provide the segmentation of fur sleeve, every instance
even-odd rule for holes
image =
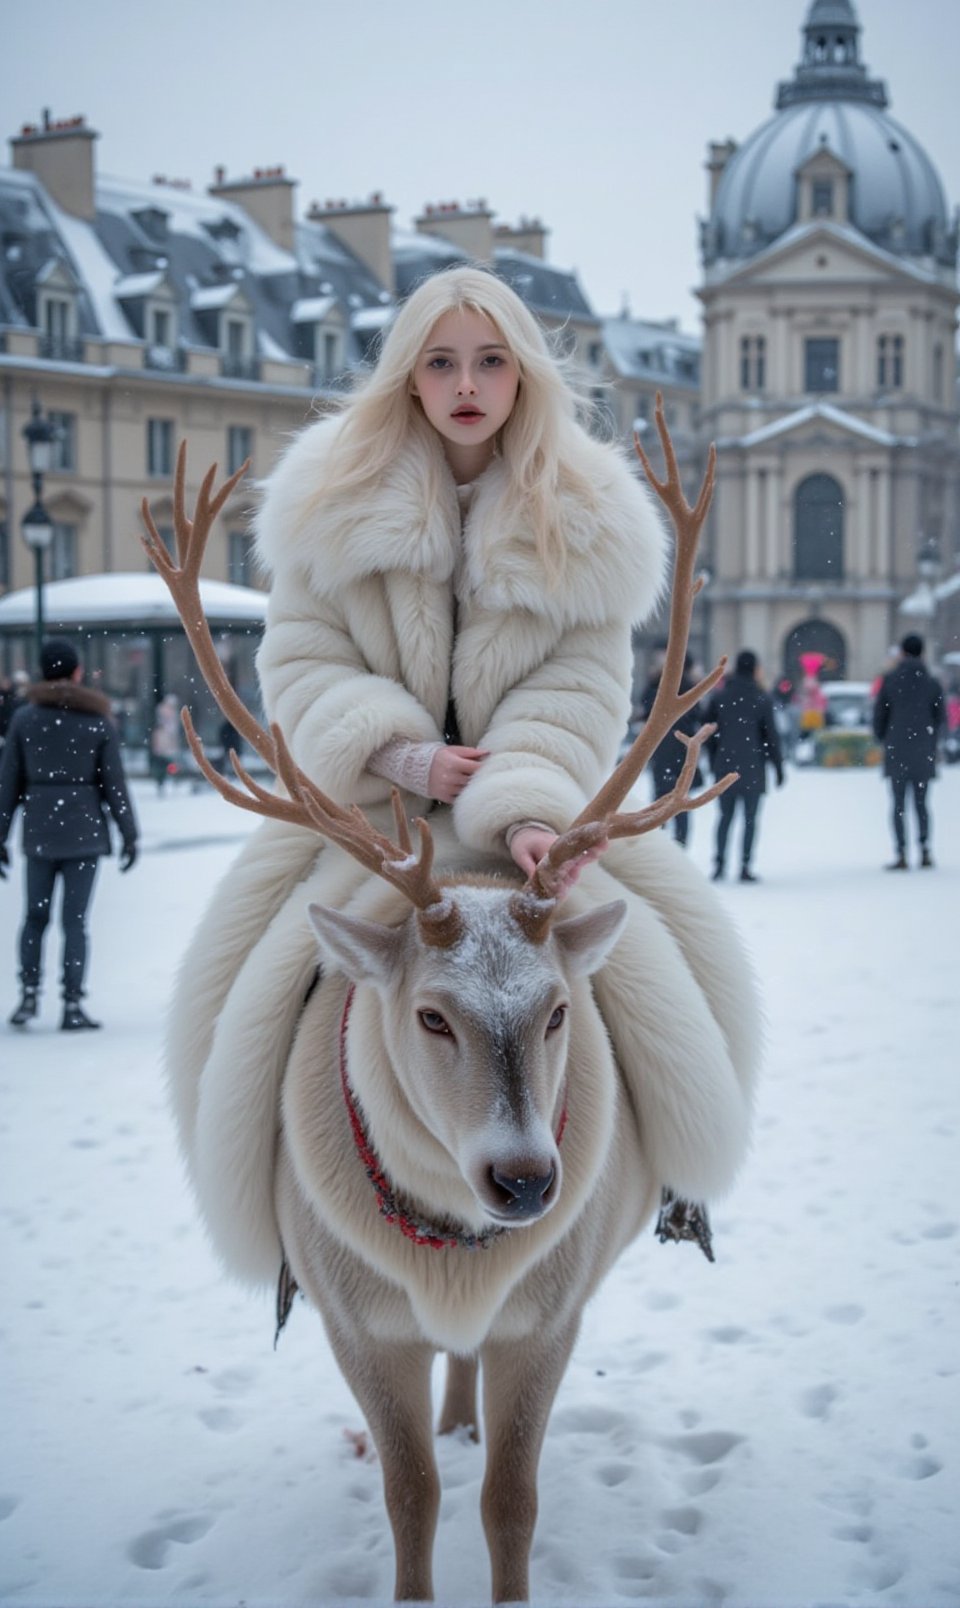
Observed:
[[[371,806],[389,797],[390,783],[366,770],[369,758],[399,733],[415,741],[442,742],[442,733],[421,703],[398,680],[372,673],[348,626],[344,610],[333,598],[316,598],[303,577],[288,569],[277,576],[270,597],[265,635],[256,660],[267,716],[281,726],[296,762],[337,802]]]

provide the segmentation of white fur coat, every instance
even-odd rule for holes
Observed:
[[[479,481],[462,538],[455,487],[431,513],[421,505],[425,465],[414,456],[396,465],[375,498],[357,506],[309,508],[317,470],[338,425],[324,421],[300,435],[268,484],[258,528],[259,553],[274,579],[259,665],[269,717],[280,722],[299,764],[338,800],[360,802],[384,830],[391,830],[386,783],[364,769],[370,756],[395,734],[437,741],[452,685],[464,742],[492,751],[453,809],[432,812],[438,867],[504,868],[504,828],[527,817],[564,828],[608,774],[627,718],[631,623],[650,610],[662,581],[664,537],[647,495],[614,451],[578,436],[578,467],[595,486],[591,506],[567,497],[567,572],[550,592],[522,517],[503,508],[503,467],[497,460]],[[280,1260],[275,1169],[282,1085],[292,1040],[318,956],[305,911],[309,902],[345,907],[361,896],[367,873],[305,830],[267,822],[253,835],[214,897],[184,957],[170,1021],[167,1060],[172,1097],[188,1171],[215,1247],[234,1274],[257,1282],[275,1281]],[[570,905],[626,897],[631,914],[624,934],[593,984],[640,1128],[652,1199],[660,1182],[695,1200],[715,1196],[728,1188],[746,1152],[760,1041],[759,1011],[749,967],[717,895],[663,833],[612,846],[602,865],[588,868]],[[459,576],[457,640],[453,634],[454,576]]]
[[[665,542],[657,511],[617,451],[571,430],[568,458],[593,489],[589,503],[567,491],[561,498],[566,569],[556,585],[548,586],[523,509],[511,505],[503,462],[497,458],[479,478],[463,531],[454,479],[441,473],[441,496],[433,509],[425,507],[423,487],[438,477],[427,446],[417,441],[363,500],[312,505],[319,475],[340,423],[323,419],[300,434],[271,477],[257,523],[257,554],[273,580],[258,668],[268,715],[281,724],[296,760],[337,801],[369,805],[388,798],[389,784],[365,769],[373,753],[394,736],[437,742],[452,692],[464,744],[490,749],[490,757],[454,806],[454,828],[465,846],[502,851],[505,829],[517,820],[540,820],[560,831],[576,816],[608,771],[629,718],[632,624],[649,614],[663,581]]]

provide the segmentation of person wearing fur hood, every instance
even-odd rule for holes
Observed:
[[[26,863],[26,911],[18,942],[22,996],[10,1023],[21,1028],[37,1015],[43,943],[58,879],[62,885],[61,921],[63,932],[62,976],[64,1005],[61,1029],[91,1029],[101,1025],[85,1015],[81,1003],[87,960],[86,918],[100,857],[111,853],[107,811],[114,819],[122,840],[121,870],[129,870],[136,858],[138,828],[124,778],[120,748],[106,696],[81,684],[83,671],[76,650],[67,639],[47,639],[41,651],[41,680],[27,687],[26,702],[11,720],[0,768],[0,875],[4,875],[9,860],[5,844],[17,807],[23,814],[22,845]]]
[[[264,486],[255,529],[258,558],[271,579],[266,626],[257,662],[266,717],[280,726],[296,763],[336,802],[361,806],[375,824],[390,831],[389,793],[399,786],[407,814],[429,814],[439,866],[528,874],[610,774],[629,718],[632,669],[631,627],[650,613],[664,584],[667,540],[651,495],[618,447],[593,440],[577,421],[575,400],[536,320],[508,287],[484,269],[459,268],[428,279],[400,308],[373,373],[337,417],[318,419],[295,438]],[[183,960],[166,1046],[171,1092],[190,1175],[217,1247],[235,1273],[267,1279],[277,1253],[273,1168],[286,1056],[318,961],[306,914],[308,901],[349,909],[369,874],[303,828],[268,820],[255,832],[218,890]],[[595,986],[618,1052],[634,1063],[638,1112],[654,1174],[689,1200],[726,1188],[744,1155],[760,1031],[751,977],[735,934],[710,890],[669,843],[648,839],[593,849],[570,869],[576,901],[626,896],[634,919]],[[664,1028],[687,1005],[688,1032],[679,1039]]]

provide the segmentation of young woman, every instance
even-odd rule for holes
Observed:
[[[658,514],[619,449],[593,440],[576,420],[576,402],[537,323],[515,293],[488,271],[463,268],[434,276],[400,310],[373,374],[339,416],[317,421],[296,440],[268,482],[257,524],[258,553],[272,579],[267,625],[258,665],[267,712],[281,725],[298,763],[335,799],[368,807],[387,798],[391,785],[452,807],[456,834],[468,847],[509,854],[526,874],[589,798],[612,764],[629,715],[632,623],[648,613],[663,582],[664,542]]]

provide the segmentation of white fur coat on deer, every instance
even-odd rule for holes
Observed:
[[[463,742],[491,752],[454,807],[431,813],[440,866],[507,870],[504,830],[516,820],[535,819],[564,830],[608,773],[628,716],[631,624],[649,612],[662,582],[665,540],[650,498],[617,453],[576,432],[570,449],[593,492],[589,505],[569,492],[564,499],[565,570],[549,588],[522,512],[510,503],[499,459],[478,480],[463,531],[456,489],[417,448],[391,468],[378,493],[359,502],[317,505],[316,476],[339,426],[324,420],[299,436],[268,483],[257,531],[259,556],[273,574],[267,628],[258,663],[268,715],[282,726],[296,761],[337,801],[358,801],[385,830],[388,784],[365,770],[370,756],[394,735],[438,741],[452,692]],[[268,822],[255,833],[214,898],[184,959],[167,1046],[172,1093],[188,1169],[216,1248],[235,1273],[260,1282],[276,1278],[280,1255],[273,1201],[280,1091],[289,1049],[317,957],[305,910],[309,902],[343,907],[356,897],[367,875],[354,861],[300,829]],[[640,1124],[652,1178],[695,1200],[727,1189],[745,1153],[760,1034],[753,985],[738,942],[715,894],[660,833],[656,842],[620,843],[584,875],[576,900],[627,897],[631,921],[594,985]],[[434,505],[426,507],[423,488],[434,482],[441,488]]]

